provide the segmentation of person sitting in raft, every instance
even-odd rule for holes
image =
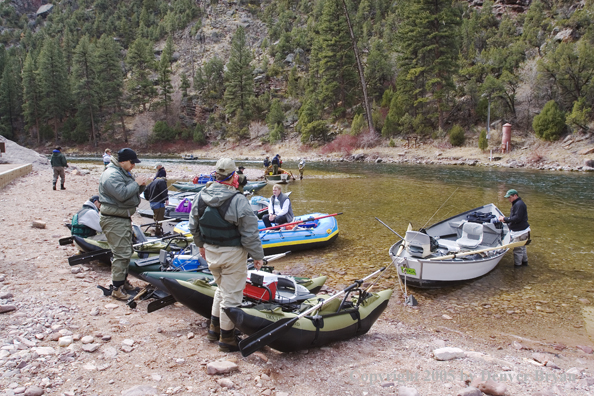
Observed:
[[[294,217],[290,200],[288,195],[282,193],[281,185],[275,184],[273,187],[273,195],[271,196],[267,215],[263,216],[263,222],[267,228],[272,226],[271,221],[278,225],[288,223],[293,221]]]
[[[98,195],[94,195],[87,200],[83,205],[81,210],[74,215],[71,222],[71,235],[86,238],[102,232],[100,224],[100,217],[99,210],[101,205]]]

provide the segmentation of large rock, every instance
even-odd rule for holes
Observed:
[[[207,365],[207,374],[212,375],[224,374],[232,372],[238,369],[238,365],[234,363],[229,361],[215,361],[217,362],[212,362]]]
[[[465,388],[461,390],[457,393],[457,396],[482,396],[483,393],[478,389],[474,387],[470,386],[472,387]]]
[[[444,361],[456,359],[465,357],[464,351],[461,348],[445,347],[444,348],[434,349],[433,353],[436,360]]]

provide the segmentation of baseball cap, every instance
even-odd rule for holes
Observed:
[[[243,170],[246,168],[242,166],[239,166],[238,168],[239,170]]]
[[[135,151],[129,148],[125,148],[118,151],[118,162],[121,162],[130,161],[133,163],[140,163],[141,161],[139,160]]]
[[[89,200],[90,202],[95,203],[97,201],[99,201],[99,196],[97,195],[95,195],[89,198]]]
[[[518,195],[518,192],[514,189],[510,189],[510,191],[509,189],[504,197],[507,198],[513,195]]]
[[[225,176],[229,175],[235,171],[236,167],[234,160],[230,158],[220,158],[216,164],[216,172],[221,175]]]

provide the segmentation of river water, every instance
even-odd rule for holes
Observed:
[[[511,250],[493,271],[482,278],[454,287],[429,290],[409,289],[419,302],[418,309],[403,308],[398,311],[401,317],[428,326],[447,326],[449,321],[442,318],[445,313],[465,331],[490,334],[509,333],[561,343],[590,343],[594,341],[594,262],[594,174],[552,172],[459,166],[421,166],[386,164],[332,163],[307,163],[304,180],[291,182],[283,190],[292,192],[291,199],[295,214],[344,212],[337,217],[340,233],[336,242],[327,248],[294,254],[274,264],[282,271],[310,276],[321,274],[329,276],[328,284],[335,288],[342,287],[382,266],[389,264],[388,248],[400,239],[375,219],[379,218],[402,236],[410,222],[415,230],[465,211],[489,203],[494,203],[505,213],[509,213],[511,205],[504,196],[507,189],[516,188],[527,205],[533,240],[528,248],[529,266],[517,269],[513,268],[513,256]],[[389,275],[379,286],[399,289],[396,271],[392,268]],[[270,185],[258,193],[270,197],[272,189]],[[402,301],[396,293],[391,305]],[[297,168],[288,164],[287,169]]]
[[[431,328],[454,326],[470,335],[490,336],[494,341],[503,333],[569,345],[593,345],[594,334],[594,174],[460,166],[443,166],[354,163],[307,163],[304,180],[296,180],[283,187],[284,193],[290,190],[294,213],[298,215],[316,212],[344,214],[337,217],[340,233],[335,243],[325,248],[292,254],[285,259],[274,262],[274,267],[284,273],[306,276],[327,275],[330,288],[339,289],[389,263],[388,248],[400,239],[374,218],[379,218],[403,236],[409,223],[417,230],[464,211],[492,202],[508,215],[511,204],[503,197],[508,189],[515,188],[528,206],[532,243],[528,246],[529,267],[514,269],[512,251],[508,252],[496,268],[484,277],[457,286],[438,289],[408,289],[420,303],[417,308],[405,307],[399,293],[395,293],[385,314],[408,323]],[[382,288],[400,289],[395,269],[391,267],[390,271],[377,285]],[[257,193],[269,197],[272,193],[272,183]],[[282,166],[298,175],[296,163],[287,163]],[[260,163],[238,161],[238,165],[260,168]],[[199,165],[214,165],[215,161],[200,161]],[[173,163],[185,162],[177,160],[165,161]]]

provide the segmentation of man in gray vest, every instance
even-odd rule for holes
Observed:
[[[189,228],[194,238],[194,243],[200,248],[200,253],[206,260],[218,286],[214,296],[210,326],[206,339],[219,342],[219,350],[223,352],[231,352],[239,350],[234,330],[234,324],[224,312],[223,308],[239,306],[242,302],[247,276],[247,262],[248,254],[253,258],[255,269],[261,269],[264,255],[258,231],[258,219],[254,214],[247,198],[236,190],[237,179],[235,162],[229,158],[222,158],[217,162],[215,172],[215,181],[201,191],[194,199],[189,220]]]
[[[102,232],[100,224],[100,219],[99,210],[101,206],[98,195],[93,195],[89,200],[84,203],[82,209],[73,216],[71,223],[71,233],[73,236],[77,236],[85,238],[96,235],[98,233]]]
[[[99,193],[101,205],[100,224],[113,255],[112,266],[112,284],[114,288],[111,295],[114,299],[127,300],[129,296],[127,290],[134,289],[127,280],[128,267],[130,259],[133,253],[132,240],[133,234],[131,217],[140,203],[140,194],[144,191],[148,178],[136,180],[131,173],[137,163],[141,163],[136,154],[131,148],[124,148],[119,151],[116,156],[112,157],[111,162],[101,175],[99,183]]]
[[[267,215],[263,216],[263,221],[266,227],[272,227],[271,221],[279,225],[291,222],[294,218],[291,202],[288,195],[282,193],[281,185],[275,184],[273,187],[273,195],[271,196]]]

